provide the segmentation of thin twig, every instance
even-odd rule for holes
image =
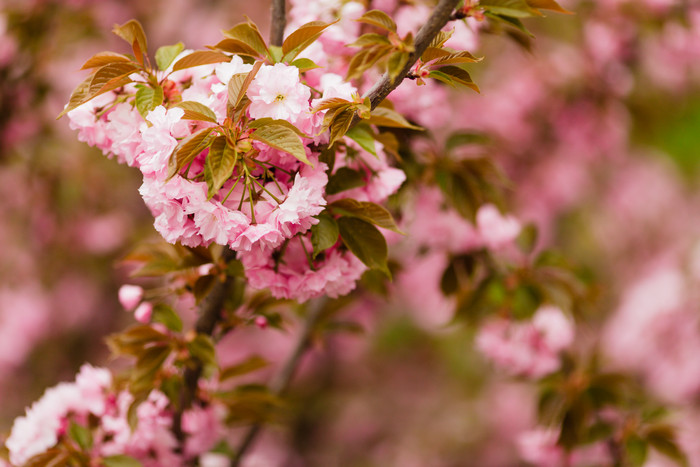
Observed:
[[[286,26],[286,7],[285,0],[272,0],[271,9],[270,44],[274,46],[281,46],[283,42],[284,30]]]
[[[322,297],[311,302],[300,333],[296,342],[294,350],[281,369],[274,377],[270,383],[270,391],[277,396],[282,396],[288,388],[298,368],[303,356],[308,349],[311,343],[311,337],[316,326],[323,312],[327,301],[327,297]],[[244,455],[254,442],[262,428],[262,424],[255,424],[247,431],[230,464],[231,467],[238,467]]]

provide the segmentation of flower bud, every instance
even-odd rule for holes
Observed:
[[[142,302],[134,312],[134,318],[139,322],[145,324],[150,322],[153,310],[153,305],[149,302]]]
[[[144,292],[143,288],[139,286],[126,284],[122,286],[119,290],[118,295],[119,301],[126,311],[133,311],[142,299]]]

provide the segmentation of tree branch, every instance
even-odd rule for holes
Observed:
[[[270,44],[274,46],[282,46],[283,40],[284,30],[286,26],[286,7],[285,0],[272,0],[271,11]]]
[[[453,11],[459,2],[459,0],[440,0],[425,24],[421,28],[417,34],[414,43],[415,51],[411,53],[406,64],[396,78],[393,83],[388,73],[385,73],[363,97],[369,97],[372,105],[370,106],[374,109],[395,89],[399,86],[410,70],[424,52],[441,29],[451,20],[451,16]]]
[[[327,297],[321,297],[311,303],[302,328],[295,345],[294,350],[281,369],[272,380],[270,384],[270,389],[272,393],[278,396],[282,396],[288,388],[298,368],[303,356],[308,349],[311,343],[311,337],[322,314],[327,301]],[[243,457],[247,451],[253,444],[262,428],[262,424],[255,424],[247,432],[236,452],[230,464],[231,467],[238,467]]]
[[[216,282],[209,293],[200,304],[198,316],[194,329],[198,333],[205,334],[211,337],[218,322],[221,318],[221,312],[226,298],[231,292],[235,279],[228,275],[224,282]],[[180,443],[184,441],[185,435],[182,429],[182,416],[184,411],[190,407],[195,397],[203,366],[201,362],[197,362],[193,367],[187,367],[184,372],[184,383],[180,395],[179,406],[173,417],[173,423],[172,428],[173,432]],[[236,252],[227,248],[221,257],[226,263],[235,258]]]

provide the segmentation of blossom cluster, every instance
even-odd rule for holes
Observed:
[[[234,54],[229,62],[163,72],[161,78],[165,92],[165,102],[147,113],[144,120],[132,97],[145,84],[132,84],[97,97],[68,113],[72,129],[78,130],[79,139],[102,150],[105,154],[140,170],[144,177],[139,193],[154,216],[154,228],[169,242],[194,247],[217,243],[237,251],[253,288],[272,288],[274,296],[304,300],[326,293],[333,297],[349,292],[367,267],[338,243],[326,251],[324,257],[310,258],[310,230],[327,203],[347,197],[382,204],[405,180],[404,172],[391,166],[379,143],[374,156],[347,138],[335,158],[333,170],[320,160],[320,147],[328,143],[328,133],[323,131],[322,123],[326,110],[314,111],[319,103],[330,98],[357,99],[358,90],[337,74],[329,72],[315,76],[312,90],[297,67],[281,63],[260,66],[246,91],[250,103],[246,116],[253,122],[264,119],[288,122],[300,131],[307,161],[255,138],[246,139],[253,131],[249,129],[242,137],[245,152],[221,186],[212,194],[206,180],[206,159],[211,149],[204,149],[176,174],[169,173],[174,152],[198,133],[226,123],[229,83],[235,75],[251,73],[253,66]],[[331,195],[325,194],[329,178],[345,167],[362,175],[362,186]],[[218,123],[186,119],[185,110],[175,104],[182,101],[198,103],[212,110]],[[192,52],[184,51],[178,59]]]
[[[571,345],[574,338],[574,327],[571,319],[566,317],[561,310],[556,307],[548,305],[538,309],[532,318],[530,322],[514,322],[503,319],[494,319],[484,324],[479,331],[476,340],[476,347],[499,367],[514,375],[524,376],[535,379],[558,370],[560,365],[559,353]]]
[[[78,442],[90,459],[96,459],[127,455],[141,462],[143,466],[181,465],[183,458],[193,458],[210,450],[221,435],[221,415],[211,408],[194,408],[183,415],[183,429],[189,436],[183,455],[176,452],[178,444],[172,432],[172,414],[167,397],[156,390],[152,391],[144,402],[140,403],[135,411],[136,423],[133,427],[129,412],[135,397],[127,391],[115,389],[112,375],[108,370],[84,364],[73,382],[64,382],[46,390],[43,396],[28,409],[25,415],[16,419],[6,445],[10,454],[10,461],[15,465],[25,465],[34,457],[54,448]],[[91,435],[78,440],[74,439],[75,433],[89,431]],[[85,439],[92,440],[86,444]]]

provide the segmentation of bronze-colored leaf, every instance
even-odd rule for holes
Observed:
[[[380,10],[375,9],[366,12],[363,16],[356,20],[356,21],[372,25],[395,33],[397,30],[396,24],[390,16],[386,13]]]
[[[284,41],[282,45],[283,61],[291,61],[310,45],[330,26],[338,22],[338,20],[331,23],[327,23],[320,21],[315,21],[307,23],[303,25],[289,35]]]
[[[188,68],[204,65],[225,62],[230,62],[231,57],[222,53],[211,51],[196,51],[183,57],[173,65],[173,71],[177,71]]]
[[[382,206],[375,203],[355,200],[349,198],[345,198],[331,203],[328,207],[334,213],[347,216],[357,217],[383,228],[393,231],[397,233],[404,234],[398,227],[390,212]]]
[[[192,120],[205,121],[213,123],[217,123],[216,115],[213,110],[205,105],[195,101],[184,101],[177,104],[176,107],[182,108],[185,112],[182,118],[185,119]]]
[[[251,22],[244,22],[238,24],[232,28],[223,32],[225,37],[239,41],[245,44],[257,52],[261,56],[269,57],[269,51],[265,42],[256,25]]]
[[[84,63],[84,64],[81,68],[81,70],[97,68],[114,63],[123,62],[129,62],[132,60],[130,58],[124,55],[118,53],[106,51],[105,52],[101,52],[94,55]]]
[[[114,33],[126,41],[131,45],[137,61],[142,64],[144,63],[143,57],[147,52],[147,42],[145,33],[141,24],[136,20],[132,19],[121,25],[115,25],[113,29]]]
[[[247,44],[241,41],[236,39],[226,38],[221,41],[211,48],[238,55],[248,56],[256,58],[264,58],[264,55],[258,52]]]

